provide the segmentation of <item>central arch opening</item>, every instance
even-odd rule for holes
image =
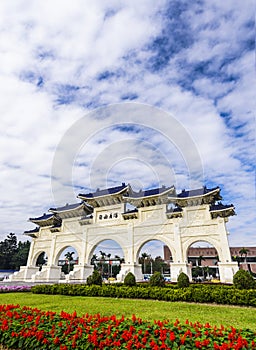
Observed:
[[[158,240],[149,240],[142,245],[139,250],[138,255],[138,261],[140,265],[141,263],[142,268],[142,272],[145,281],[149,280],[150,276],[155,272],[160,272],[164,276],[166,281],[170,281],[170,261],[165,260],[165,255],[164,250],[166,246],[162,241]]]
[[[61,270],[64,275],[66,275],[70,273],[74,269],[74,265],[77,265],[79,261],[79,258],[77,250],[72,246],[67,246],[63,248],[62,248],[59,253],[57,257],[57,265],[60,266],[61,266]]]
[[[104,240],[99,243],[93,250],[91,255],[91,259],[90,261],[91,265],[94,265],[94,269],[97,269],[100,273],[104,281],[111,279],[115,279],[119,272],[121,268],[121,264],[125,262],[124,258],[124,254],[122,249],[120,245],[116,241],[112,240]]]
[[[219,279],[219,274],[218,265],[219,257],[217,249],[208,241],[195,241],[188,247],[187,254],[187,258],[188,262],[192,265],[192,277],[195,282],[210,281],[214,279]]]

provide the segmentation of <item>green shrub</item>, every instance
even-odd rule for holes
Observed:
[[[154,272],[154,273],[150,278],[149,282],[150,286],[154,286],[161,287],[165,286],[165,282],[164,278],[160,272]]]
[[[98,270],[94,270],[92,274],[93,275],[90,275],[87,279],[87,284],[90,285],[100,285],[101,287],[102,283],[102,278]]]
[[[240,270],[236,272],[233,278],[233,283],[235,288],[238,289],[253,289],[256,287],[256,283],[253,278],[248,271],[246,271],[242,269],[240,269]]]
[[[181,272],[178,277],[177,282],[177,287],[180,288],[184,288],[189,287],[189,277],[183,272]]]
[[[136,280],[134,274],[131,272],[130,272],[125,276],[124,281],[124,285],[127,286],[135,286],[136,284]]]
[[[123,284],[121,286],[117,286],[114,284],[109,284],[100,286],[96,285],[78,284],[57,284],[53,285],[37,285],[32,287],[31,292],[39,294],[58,294],[72,296],[85,296],[102,297],[125,298],[148,299],[171,301],[193,302],[204,303],[211,303],[247,306],[256,307],[256,289],[245,290],[240,290],[228,285],[203,285],[205,284],[196,285],[190,284],[189,288],[179,288],[167,285],[165,288],[157,287],[153,287],[148,284],[147,289],[145,286],[141,287],[138,283],[136,286],[127,286]]]

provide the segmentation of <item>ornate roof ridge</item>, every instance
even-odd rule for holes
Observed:
[[[186,190],[184,188],[177,196],[178,199],[188,198],[195,197],[199,197],[208,195],[215,192],[220,192],[220,188],[221,187],[217,186],[213,188],[208,188],[205,186],[202,187],[197,189],[190,190]]]
[[[80,193],[77,197],[83,199],[90,199],[107,196],[111,195],[118,194],[122,193],[124,190],[128,190],[130,188],[129,184],[122,183],[122,185],[108,188],[106,189],[101,189],[103,190],[98,189],[94,192],[89,193],[85,194]]]
[[[66,205],[61,207],[51,208],[47,211],[49,211],[55,213],[65,211],[75,210],[79,208],[80,207],[84,206],[86,204],[83,202],[78,202],[80,203],[76,203],[70,204],[66,203]]]
[[[136,199],[143,198],[151,196],[154,196],[166,194],[172,190],[175,191],[175,187],[173,185],[169,187],[164,186],[156,188],[145,190],[141,190],[138,192],[136,192],[131,189],[127,198]]]

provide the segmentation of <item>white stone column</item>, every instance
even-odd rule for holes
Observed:
[[[27,266],[32,266],[33,259],[34,257],[34,253],[35,239],[33,238],[31,243],[30,246],[29,253],[27,261]]]
[[[238,271],[239,267],[237,262],[223,262],[225,263],[219,262],[218,265],[220,277],[220,282],[227,283],[233,283],[233,278],[234,274]]]
[[[136,281],[143,281],[142,266],[141,264],[131,263],[124,263],[122,264],[121,265],[121,269],[118,275],[117,276],[117,281],[122,282],[123,282],[125,277],[129,272],[133,273],[136,279]]]
[[[66,282],[76,281],[77,280],[81,283],[86,283],[88,277],[93,274],[94,266],[92,265],[84,265],[82,266],[78,265],[74,265],[74,270],[69,273],[69,274],[65,276]]]
[[[178,277],[181,272],[185,273],[189,278],[190,282],[192,279],[192,273],[191,264],[183,263],[177,263],[173,262],[175,263],[170,263],[171,271],[171,281],[173,282],[177,282]]]
[[[56,252],[55,253],[56,243],[56,234],[53,234],[52,237],[50,252],[50,256],[48,256],[48,260],[47,265],[52,266],[50,265],[54,265],[55,260],[55,256]]]

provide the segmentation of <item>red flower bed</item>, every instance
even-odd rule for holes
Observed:
[[[239,330],[233,327],[229,328],[212,326],[208,324],[192,323],[187,321],[182,325],[177,319],[174,323],[169,321],[156,321],[153,323],[148,322],[134,316],[129,319],[115,317],[117,316],[85,315],[79,318],[76,313],[70,314],[63,312],[59,314],[49,311],[45,312],[27,307],[22,308],[17,305],[0,305],[0,343],[10,349],[57,349],[61,350],[78,349],[151,349],[155,350],[162,349],[218,349],[222,350],[231,349],[256,349],[256,333],[249,330]]]

